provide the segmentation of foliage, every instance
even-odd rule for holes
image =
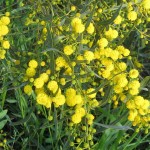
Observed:
[[[134,0],[130,1],[122,0],[118,0],[114,1],[110,0],[101,1],[95,0],[79,0],[75,1],[45,0],[18,0],[17,2],[13,0],[2,1],[0,3],[0,68],[0,130],[0,145],[5,149],[41,149],[66,150],[70,149],[77,150],[87,149],[96,150],[115,149],[113,150],[140,149],[143,147],[148,150],[150,148],[149,144],[150,132],[150,111],[149,90],[150,76],[149,59],[150,53],[149,48],[150,4],[150,0]]]

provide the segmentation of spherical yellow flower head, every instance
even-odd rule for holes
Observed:
[[[43,93],[39,93],[37,96],[36,101],[37,99],[37,103],[46,107],[49,108],[51,107],[52,100],[51,99],[47,94]]]
[[[81,122],[81,115],[77,113],[78,114],[74,113],[76,114],[72,115],[71,119],[74,124],[77,124]]]
[[[46,64],[43,60],[40,64],[42,67],[46,65]]]
[[[135,109],[131,110],[129,110],[129,114],[128,119],[130,121],[134,121],[135,118],[138,114],[137,110]]]
[[[0,59],[4,59],[5,57],[6,51],[4,50],[0,50]]]
[[[90,23],[86,30],[89,34],[93,34],[95,29],[93,23]]]
[[[145,9],[150,9],[150,0],[142,0],[141,6]]]
[[[90,98],[95,98],[96,97],[96,93],[94,91],[96,90],[94,88],[90,88],[85,92],[87,92],[87,96]],[[95,93],[92,93],[93,92]],[[90,93],[91,93],[91,94],[90,95]]]
[[[130,69],[129,76],[131,78],[136,78],[140,75],[139,74],[138,70],[134,69],[132,69],[131,71]]]
[[[114,88],[114,92],[118,94],[123,92],[123,88],[117,85],[115,85]]]
[[[138,108],[139,110],[140,106],[141,108],[144,103],[144,98],[141,96],[135,96],[134,98],[134,102],[136,106],[137,110]]]
[[[24,87],[24,93],[28,94],[26,95],[31,95],[32,91],[32,86],[28,85],[27,85],[25,86]]]
[[[47,27],[43,28],[42,32],[44,33],[42,34],[47,34],[47,28],[45,28]]]
[[[5,16],[9,17],[10,16],[10,12],[7,12],[6,11]]]
[[[138,89],[140,86],[140,82],[138,80],[134,80],[130,82],[129,83],[128,85],[129,89],[136,89],[134,88]]]
[[[113,64],[113,61],[111,59],[107,58],[101,58],[101,63],[105,66],[109,66]]]
[[[57,105],[55,106],[60,106],[64,104],[66,100],[64,95],[60,94],[57,94],[56,96],[52,98],[52,101]]]
[[[7,26],[5,25],[0,25],[0,36],[4,36],[4,35],[8,34],[9,30]]]
[[[76,104],[80,104],[83,103],[83,100],[81,95],[77,94],[77,96],[76,94],[74,98],[76,103]]]
[[[28,66],[29,64],[29,67],[33,68],[37,68],[38,64],[39,63],[35,60],[30,60]]]
[[[106,79],[110,77],[111,73],[110,70],[106,69],[104,70],[103,70],[101,74],[103,78],[107,78]]]
[[[139,93],[139,89],[135,88],[131,89],[130,88],[129,92],[132,96],[133,94],[133,96],[138,94]]]
[[[116,50],[112,50],[110,54],[110,56],[115,62],[119,57],[119,52]]]
[[[118,67],[120,70],[121,71],[125,71],[127,67],[126,63],[122,62],[120,62],[119,64],[118,62]]]
[[[71,23],[73,30],[77,33],[81,33],[85,30],[85,26],[82,24],[82,20],[81,19],[76,17],[76,18],[73,19]]]
[[[71,6],[71,11],[75,11],[76,9],[76,7],[75,6]]]
[[[91,51],[86,50],[84,53],[84,57],[87,61],[91,61],[94,60],[94,53]]]
[[[36,72],[37,71],[33,68],[29,67],[28,69],[27,67],[26,74],[27,77],[31,77],[35,76]]]
[[[116,19],[114,21],[115,24],[121,24],[122,20],[122,18],[119,14]]]
[[[137,13],[134,11],[130,11],[127,15],[128,19],[131,21],[135,21],[137,18]]]
[[[71,107],[75,106],[77,103],[77,99],[75,98],[76,96],[76,91],[72,88],[68,88],[66,91],[66,104]]]
[[[9,41],[3,41],[2,43],[2,47],[5,49],[9,49],[10,48],[10,44]]]
[[[90,126],[92,124],[95,117],[91,114],[87,114],[86,117],[88,120],[87,122]]]
[[[10,18],[6,16],[3,16],[1,19],[1,20],[4,25],[8,25],[10,22]]]
[[[42,73],[40,76],[41,79],[46,83],[48,81],[49,77],[47,73]]]
[[[118,78],[117,85],[123,88],[124,87],[128,84],[128,81],[126,77],[125,76],[121,76]]]
[[[143,104],[142,107],[144,109],[149,109],[150,105],[150,104],[149,100],[147,100],[145,99]]]
[[[67,84],[66,83],[66,79],[65,78],[61,78],[60,80],[60,84],[63,85]]]
[[[75,109],[75,114],[80,114],[82,118],[84,115],[85,117],[86,112],[84,108],[82,107],[78,108]]]
[[[134,100],[130,100],[126,102],[126,107],[129,109],[135,109],[136,107],[135,102],[134,104]]]
[[[44,86],[44,82],[42,78],[38,77],[40,78],[36,78],[34,81],[34,86],[37,88],[42,88]]]
[[[64,47],[64,50],[63,50],[66,55],[71,55],[74,51],[72,45],[68,45]]]
[[[56,61],[56,65],[58,68],[65,67],[66,66],[66,62],[64,58],[62,57],[57,57]]]
[[[98,44],[100,48],[105,48],[108,44],[108,42],[106,38],[100,38],[102,39],[98,40]]]
[[[107,39],[112,40],[118,37],[118,31],[116,30],[112,30],[114,29],[109,28],[109,30],[105,32],[105,35]]]
[[[125,57],[129,56],[130,52],[129,50],[125,48],[123,51],[123,53],[122,53]]]
[[[47,87],[51,92],[56,93],[56,92],[58,89],[59,88],[57,82],[55,81],[49,81]]]

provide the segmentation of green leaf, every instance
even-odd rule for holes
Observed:
[[[0,122],[0,130],[4,127],[7,122],[7,119],[3,120]]]
[[[4,118],[6,116],[7,112],[7,110],[2,110],[4,111],[0,112],[0,119]]]
[[[133,130],[133,129],[128,126],[119,126],[111,125],[107,125],[99,123],[94,122],[95,125],[101,126],[105,128],[108,128],[120,130],[130,130],[128,129]]]
[[[111,19],[106,20],[104,21],[100,21],[99,24],[102,25],[106,26],[110,24],[116,19],[119,14],[120,11],[122,7],[122,5],[120,5],[120,6],[114,14]]]
[[[148,76],[144,78],[141,83],[140,89],[142,89],[146,86],[147,86],[150,81],[150,76]]]
[[[13,126],[23,124],[27,122],[29,120],[34,109],[33,107],[25,118],[20,120],[16,122],[11,123],[11,125],[15,125]]]

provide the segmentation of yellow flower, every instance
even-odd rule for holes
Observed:
[[[122,20],[122,18],[119,14],[116,19],[114,21],[115,24],[121,24]]]
[[[33,68],[37,68],[38,64],[36,60],[30,60],[28,66],[29,64],[29,67]]]
[[[56,81],[49,81],[47,87],[48,89],[54,93],[56,93],[56,92],[58,89],[58,85]]]
[[[118,66],[121,71],[125,71],[127,67],[126,63],[122,62],[118,63]]]
[[[99,47],[104,48],[108,45],[108,42],[106,38],[100,38],[102,39],[98,40],[98,43]]]
[[[91,51],[86,50],[84,53],[84,58],[88,61],[90,61],[94,59],[94,53]]]
[[[65,78],[61,78],[60,80],[60,84],[63,85],[67,84],[66,83],[66,82]]]
[[[52,101],[58,106],[63,105],[64,104],[66,100],[64,95],[60,94],[57,94],[56,96],[52,98]]]
[[[64,50],[63,50],[66,55],[71,55],[74,51],[71,45],[68,45],[64,47]]]
[[[75,89],[71,88],[68,88],[66,91],[66,97],[73,97],[77,94],[76,93]]]
[[[135,96],[134,99],[134,103],[136,104],[137,108],[139,108],[143,106],[144,102],[144,98],[141,96]]]
[[[110,56],[115,62],[117,60],[119,56],[119,52],[116,50],[112,50],[110,54]]]
[[[10,44],[9,41],[3,41],[2,43],[2,47],[5,49],[9,49],[10,48]]]
[[[138,70],[134,69],[130,70],[129,74],[130,78],[137,78],[139,74]]]
[[[94,34],[93,33],[95,29],[93,23],[90,23],[86,30],[88,30],[86,31],[90,34]]]
[[[102,71],[102,74],[103,78],[107,78],[106,79],[110,77],[111,73],[109,69],[106,69]]]
[[[26,85],[25,87],[24,85],[24,93],[28,94],[26,95],[31,95],[32,91],[32,87],[30,85]]]
[[[150,0],[143,0],[141,4],[142,7],[146,9],[150,9]]]
[[[57,57],[56,62],[56,66],[60,68],[65,66],[66,64],[66,62],[64,58],[62,57]]]
[[[132,21],[135,21],[137,18],[137,13],[134,11],[130,11],[127,15],[128,19]]]
[[[134,80],[130,82],[129,81],[128,87],[131,89],[138,89],[140,86],[140,82],[138,80]]]
[[[51,98],[46,94],[44,93],[40,93],[38,94],[36,99],[38,104],[43,105],[48,108],[52,107],[51,106],[52,101]]]
[[[75,99],[76,104],[81,104],[83,101],[82,96],[78,94],[79,95],[75,95],[74,99]]]
[[[123,48],[123,53],[122,53],[125,57],[128,56],[129,56],[130,52],[129,50],[125,48],[124,50]]]
[[[4,50],[0,50],[0,59],[4,59],[5,57],[5,55],[6,51]]]
[[[48,74],[44,73],[43,72],[40,76],[41,79],[46,83],[47,82],[49,78]]]
[[[116,30],[112,30],[114,29],[109,28],[109,30],[105,32],[105,37],[106,35],[107,39],[112,40],[118,37],[118,31]]]
[[[76,114],[72,115],[71,119],[74,124],[77,124],[81,122],[81,115],[77,113],[78,114],[74,113]]]
[[[80,114],[82,118],[84,116],[85,116],[86,111],[85,110],[84,108],[80,107],[81,108],[76,108],[75,111],[76,114]]]
[[[40,78],[36,78],[34,81],[34,86],[37,88],[42,88],[44,86],[44,82],[42,78],[38,77]]]
[[[8,34],[9,30],[7,26],[5,25],[0,25],[0,36],[4,36],[4,35]]]
[[[118,93],[122,93],[123,89],[123,88],[117,85],[115,85],[114,88],[115,93],[120,94]]]
[[[71,11],[75,11],[76,9],[76,7],[75,6],[71,6]]]
[[[81,19],[76,17],[76,18],[73,19],[71,23],[72,26],[74,31],[77,33],[81,33],[85,30],[85,26],[82,24],[82,20]]]
[[[8,25],[10,22],[10,18],[6,16],[3,16],[1,19],[1,20],[4,25]]]
[[[29,67],[28,69],[27,67],[26,73],[27,77],[32,77],[36,74],[36,70],[33,68]]]

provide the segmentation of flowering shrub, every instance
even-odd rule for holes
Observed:
[[[1,106],[6,108],[11,111],[8,121],[14,130],[9,136],[10,142],[1,145],[12,149],[14,143],[16,144],[21,141],[19,146],[28,149],[40,148],[53,149],[73,149],[77,150],[88,149],[102,149],[102,145],[98,144],[98,139],[104,139],[105,132],[99,130],[99,126],[106,128],[117,128],[121,127],[121,130],[128,130],[132,129],[137,134],[141,132],[149,135],[150,125],[150,106],[149,97],[143,92],[149,80],[148,75],[143,81],[140,76],[143,66],[135,56],[136,50],[147,46],[149,42],[148,28],[150,20],[150,0],[133,0],[129,2],[125,0],[119,2],[109,1],[104,2],[95,0],[91,1],[78,0],[77,2],[71,1],[33,1],[31,0],[16,4],[16,8],[11,7],[12,11],[0,16],[0,33],[1,45],[0,58],[3,63],[2,77],[3,85]],[[12,18],[11,31],[12,32],[8,33],[9,29],[8,24],[10,23],[9,14]],[[124,114],[123,121],[116,119]],[[123,137],[118,144],[125,144]],[[7,49],[10,49],[7,58],[5,54]],[[17,139],[11,142],[12,135]],[[21,135],[16,136],[22,129]],[[22,135],[26,141],[20,138]],[[8,34],[8,39],[4,37]],[[32,136],[28,137],[32,131]],[[18,110],[20,114],[16,115]],[[18,130],[15,129],[17,125]]]

